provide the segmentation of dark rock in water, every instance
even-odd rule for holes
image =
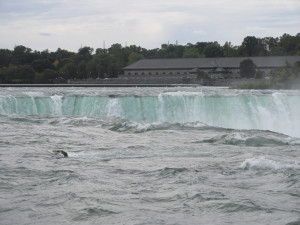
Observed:
[[[53,152],[57,155],[60,154],[61,154],[65,157],[68,157],[68,153],[62,150],[57,150]]]

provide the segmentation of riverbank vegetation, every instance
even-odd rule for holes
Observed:
[[[240,57],[300,55],[300,34],[294,35],[285,34],[280,37],[271,37],[259,38],[252,36],[245,37],[240,46],[233,46],[231,42],[227,42],[222,46],[217,42],[200,42],[184,45],[162,44],[161,48],[153,49],[147,49],[134,45],[124,47],[120,44],[114,44],[108,49],[85,47],[81,47],[77,53],[58,48],[54,53],[47,50],[41,51],[34,51],[27,47],[21,45],[17,46],[12,50],[6,49],[0,49],[0,83],[51,83],[66,82],[67,79],[92,79],[115,78],[122,73],[122,68],[139,60],[145,58],[151,59],[162,58],[185,58],[208,57]],[[287,68],[274,71],[272,75],[272,81],[275,86],[281,87],[295,78],[299,76],[298,66],[288,65]]]
[[[248,83],[235,85],[233,88],[244,89],[299,89],[300,85],[300,62],[296,62],[293,66],[287,63],[285,67],[283,68],[275,69],[271,71],[270,76],[271,74],[269,82],[265,83],[261,83],[253,82],[249,81]],[[259,78],[257,75],[253,78]]]
[[[284,68],[278,69],[271,71],[271,75],[270,86],[273,88],[279,89],[283,89],[298,88],[299,90],[300,84],[300,62],[297,62],[293,65],[291,65],[287,64]]]

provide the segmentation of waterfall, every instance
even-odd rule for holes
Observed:
[[[101,96],[63,96],[59,95],[45,96],[20,96],[4,95],[0,96],[0,114],[5,115],[28,115],[47,114],[60,116],[113,117],[118,117],[132,121],[153,123],[160,122],[176,123],[201,122],[211,126],[236,129],[252,129],[269,130],[282,133],[300,138],[300,95],[288,95],[277,92],[266,95],[261,94],[251,95],[240,94],[238,95],[205,95],[200,92],[167,92],[154,96],[121,96],[117,97]]]

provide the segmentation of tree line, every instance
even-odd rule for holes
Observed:
[[[86,46],[79,49],[77,53],[58,48],[54,53],[48,50],[40,51],[34,51],[27,47],[21,45],[17,46],[12,50],[6,49],[0,49],[0,83],[44,83],[63,82],[69,79],[93,79],[114,78],[121,74],[124,67],[144,58],[150,59],[169,58],[234,57],[273,56],[300,55],[300,33],[296,35],[283,34],[281,37],[271,37],[259,38],[252,36],[246,36],[240,46],[233,46],[230,42],[226,42],[223,46],[216,42],[198,42],[194,44],[189,43],[185,45],[166,44],[162,44],[161,48],[151,49],[147,49],[134,45],[122,47],[122,44],[114,44],[108,49],[99,48],[95,49]]]

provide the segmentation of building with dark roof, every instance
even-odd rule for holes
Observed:
[[[143,59],[131,65],[127,66],[123,68],[125,76],[185,76],[187,77],[195,75],[200,70],[208,73],[212,76],[220,74],[229,74],[233,77],[239,76],[239,68],[242,61],[247,59],[251,59],[258,69],[263,71],[268,72],[273,69],[283,67],[287,65],[287,63],[293,66],[295,62],[300,61],[300,56],[271,56],[269,57],[239,57],[217,58],[184,58],[162,59]]]

